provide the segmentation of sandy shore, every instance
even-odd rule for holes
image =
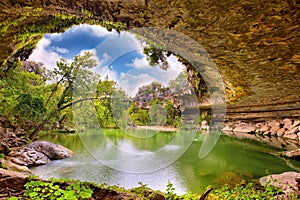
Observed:
[[[177,128],[173,127],[157,126],[136,126],[132,127],[129,127],[133,129],[148,130],[162,131],[165,132],[176,132],[177,130]]]

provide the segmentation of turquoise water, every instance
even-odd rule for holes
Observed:
[[[99,183],[107,183],[111,185],[118,185],[127,188],[136,187],[140,181],[154,189],[165,190],[168,180],[172,182],[176,188],[176,192],[180,194],[189,191],[197,193],[203,192],[208,185],[215,187],[222,185],[225,183],[234,184],[239,182],[244,179],[254,181],[260,177],[272,173],[280,173],[286,171],[295,171],[300,164],[300,161],[293,161],[292,165],[285,160],[271,154],[282,150],[252,140],[244,139],[239,139],[222,135],[217,143],[209,154],[203,159],[199,159],[198,154],[203,141],[204,135],[200,133],[189,133],[185,131],[177,133],[137,130],[129,132],[124,132],[120,130],[91,130],[83,134],[46,134],[39,139],[50,141],[67,147],[74,151],[73,157],[62,160],[54,161],[47,165],[33,168],[32,170],[42,178],[58,177],[63,178],[70,178]]]

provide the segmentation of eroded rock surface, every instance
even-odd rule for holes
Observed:
[[[70,150],[60,145],[45,141],[35,141],[37,142],[33,142],[25,146],[32,149],[33,149],[38,152],[40,152],[44,154],[51,160],[61,159],[66,158],[71,156],[73,152]]]
[[[19,165],[28,166],[32,166],[46,164],[52,160],[61,159],[69,157],[72,155],[72,151],[60,145],[45,141],[37,141],[29,144],[19,149],[13,151],[8,155],[11,157],[11,161]]]
[[[14,172],[0,168],[0,199],[7,199],[11,196],[15,196],[19,197],[22,196],[24,188],[24,184],[26,183],[26,175],[16,172]]]

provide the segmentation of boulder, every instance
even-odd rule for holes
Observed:
[[[293,120],[291,119],[287,118],[283,120],[283,124],[284,124],[283,128],[289,129],[292,125],[293,124]]]
[[[300,179],[300,173],[296,172],[285,172],[281,174],[276,174],[263,177],[259,179],[260,183],[262,186],[266,186],[267,183],[269,183],[274,186],[277,187],[281,188],[284,193],[288,195],[291,193],[295,193],[298,194],[300,193],[299,191],[298,182]]]
[[[300,156],[300,149],[297,149],[293,150],[285,152],[285,156],[289,158],[299,158]]]
[[[271,121],[273,122],[269,122],[271,123],[269,124],[271,128],[270,130],[270,134],[272,135],[276,135],[277,133],[281,128],[281,124],[280,123],[276,121]]]
[[[50,160],[54,160],[66,158],[71,156],[73,153],[72,151],[60,145],[45,141],[35,141],[37,142],[33,142],[27,145],[26,146],[26,147],[31,148],[46,155]]]
[[[260,129],[260,132],[263,133],[268,131],[272,128],[267,124],[263,125]]]
[[[283,136],[283,137],[288,139],[295,140],[299,137],[298,136],[297,134],[291,134],[285,133]]]
[[[277,135],[278,137],[282,137],[287,130],[286,128],[282,128],[277,131]]]
[[[292,125],[292,127],[300,126],[300,120],[298,120],[294,121],[294,123]]]
[[[235,125],[235,128],[234,126],[233,132],[248,133],[255,133],[256,129],[257,128],[253,125],[244,123],[239,124]]]
[[[19,165],[12,162],[8,160],[4,159],[3,159],[1,160],[0,161],[2,165],[4,165],[7,170],[15,171],[18,172],[22,172],[30,174],[32,174],[31,169],[30,171],[28,167]]]
[[[232,132],[233,130],[233,128],[227,125],[223,127],[222,130],[223,131],[228,132]]]
[[[71,156],[72,155],[72,151],[60,145],[45,141],[37,141],[29,144],[19,149],[12,151],[9,155],[10,158],[11,156],[11,161],[19,165],[28,166],[33,166],[46,164],[50,162],[50,160],[54,160],[66,158]]]
[[[8,155],[11,157],[11,161],[16,164],[18,165],[27,166],[33,166],[46,164],[50,162],[50,159],[43,153],[37,151],[31,148],[23,147],[25,148],[22,148],[18,151],[14,151],[10,154]]]
[[[298,134],[296,133],[300,130],[299,129],[298,127],[293,127],[293,126],[289,128],[286,132],[286,134]]]

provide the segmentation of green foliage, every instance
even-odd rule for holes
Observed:
[[[149,115],[147,110],[144,110],[139,107],[134,103],[131,103],[131,104],[128,109],[129,114],[133,122],[134,123],[142,126],[150,124],[150,120]]]
[[[179,196],[174,193],[175,189],[173,185],[170,181],[168,181],[166,189],[165,199],[168,200],[197,200],[199,199],[199,195],[197,194],[193,194],[190,192],[186,193],[188,194],[181,195]]]
[[[166,124],[166,114],[161,102],[156,100],[154,100],[148,104],[152,105],[150,107],[149,113],[150,123],[150,124],[155,126],[157,125],[162,126]]]
[[[160,68],[165,70],[169,68],[169,65],[167,61],[167,55],[170,55],[171,53],[167,51],[163,51],[165,50],[159,48],[155,48],[155,46],[151,44],[152,45],[148,45],[150,46],[145,47],[143,52],[147,57],[148,62],[149,60],[149,64],[150,66],[154,66],[158,65]]]
[[[0,115],[6,117],[11,123],[21,122],[25,120],[30,120],[37,121],[39,114],[45,111],[43,104],[45,91],[47,87],[44,86],[44,82],[41,77],[41,75],[30,72],[23,71],[21,68],[21,62],[14,62],[10,64],[13,65],[14,69],[6,73],[4,77],[0,81],[0,98],[1,100]]]
[[[166,187],[166,192],[165,196],[166,200],[174,200],[178,199],[178,196],[174,193],[175,189],[173,186],[173,185],[169,180]]]
[[[258,189],[254,187],[253,183],[249,183],[241,182],[243,183],[239,184],[232,188],[228,185],[224,185],[221,189],[215,189],[212,195],[213,197],[212,199],[232,200],[239,199],[248,200],[255,199],[259,200],[270,199],[274,199],[275,196],[281,194],[282,190],[273,186],[269,184],[267,184],[263,190]]]
[[[78,181],[72,181],[68,182],[68,180],[64,180],[63,183],[66,183],[64,184],[59,184],[63,181],[59,180],[57,181],[53,179],[53,180],[47,182],[39,180],[31,180],[25,184],[25,188],[26,190],[24,194],[23,193],[23,197],[33,199],[51,199],[49,200],[59,199],[63,200],[64,199],[72,200],[83,199],[87,199],[91,197],[93,192],[94,191],[85,184]]]
[[[194,122],[197,124],[201,124],[201,122],[205,120],[205,122],[206,120],[209,124],[211,120],[211,115],[205,112],[202,113],[195,118],[197,119],[194,119]]]
[[[117,127],[116,123],[113,116],[112,107],[112,97],[115,92],[116,81],[108,80],[108,77],[106,77],[105,80],[100,80],[98,83],[96,91],[96,98],[97,98],[94,103],[97,111],[97,116],[101,128],[113,128]]]
[[[21,94],[17,99],[18,103],[13,109],[19,119],[21,118],[27,120],[37,121],[38,117],[46,111],[43,100],[41,97],[33,97],[31,94],[27,93],[25,94]]]
[[[166,104],[164,108],[167,114],[166,121],[166,125],[173,125],[175,127],[180,127],[181,123],[181,112],[179,108],[175,108],[172,102],[168,100],[165,100],[165,104]]]
[[[93,13],[90,11],[83,8],[81,9],[81,13],[86,15],[90,18],[93,17]]]
[[[4,153],[0,153],[0,161],[5,157],[5,154]],[[6,166],[0,162],[0,169],[1,168],[6,169]]]
[[[18,200],[18,198],[13,196],[13,197],[8,198],[8,200]]]

